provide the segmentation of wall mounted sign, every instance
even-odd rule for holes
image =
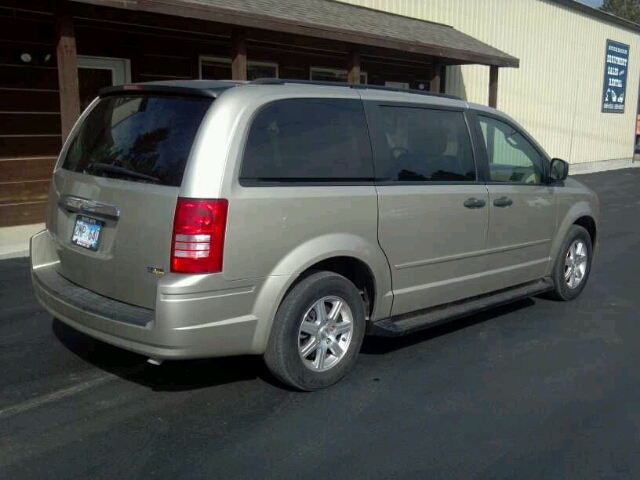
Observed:
[[[629,52],[629,46],[611,40],[607,40],[606,47],[602,108],[602,113],[624,113],[626,92]]]

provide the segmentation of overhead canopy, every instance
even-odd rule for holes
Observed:
[[[443,63],[471,63],[503,67],[519,67],[518,59],[457,30],[449,26],[351,5],[331,0],[115,0],[72,0],[76,2],[198,19],[246,27],[270,30],[312,37],[344,41],[352,44],[379,47],[427,55],[441,59]]]

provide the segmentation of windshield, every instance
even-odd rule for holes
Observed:
[[[85,174],[172,186],[180,185],[194,138],[205,114],[212,103],[212,99],[138,95],[103,98],[89,114],[81,126],[67,153],[62,168]]]

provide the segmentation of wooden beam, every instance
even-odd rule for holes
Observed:
[[[0,205],[0,227],[8,227],[22,225],[27,225],[41,223],[45,222],[46,213],[48,205],[48,201],[42,202],[4,205]]]
[[[354,50],[349,54],[348,65],[348,72],[347,79],[349,84],[360,84],[361,66],[361,59],[359,51]]]
[[[489,106],[493,108],[497,108],[498,83],[498,78],[499,66],[491,66],[490,69],[489,94]]]
[[[441,65],[437,62],[432,68],[430,83],[430,92],[440,93],[441,77]]]
[[[446,65],[441,65],[440,72],[440,88],[439,93],[445,94],[446,92],[447,67]]]
[[[56,42],[56,51],[60,102],[61,124],[61,130],[63,141],[69,134],[80,114],[80,101],[75,34],[73,20],[70,13],[69,5],[65,2],[60,2],[57,9],[55,22]]]
[[[6,165],[2,159],[29,158],[53,157],[57,156],[61,148],[61,135],[43,136],[24,136],[4,137],[0,135],[0,172],[2,172]],[[0,173],[0,182],[4,181]]]
[[[0,205],[7,205],[22,204],[34,202],[47,202],[50,180],[43,180],[28,182],[24,182],[4,183],[0,192]]]
[[[243,81],[247,80],[247,65],[246,42],[246,36],[244,30],[234,30],[232,37],[232,52],[231,56],[232,60],[232,79],[235,80]]]
[[[0,161],[0,184],[4,185],[15,182],[22,183],[32,182],[51,178],[54,166],[56,161],[56,157],[44,157],[40,158],[35,157],[31,158],[13,159]],[[32,141],[37,144],[37,138]]]

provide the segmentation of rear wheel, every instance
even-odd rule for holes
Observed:
[[[365,328],[365,314],[364,303],[357,288],[346,278],[332,272],[318,272],[307,277],[292,288],[283,301],[276,315],[264,359],[267,366],[274,376],[284,383],[299,390],[312,391],[327,387],[341,380],[352,367],[362,344]]]
[[[586,285],[590,273],[593,254],[591,238],[587,230],[582,227],[577,225],[573,225],[570,230],[560,250],[552,273],[554,284],[554,289],[550,292],[549,296],[554,299],[564,301],[572,300],[579,296]]]

